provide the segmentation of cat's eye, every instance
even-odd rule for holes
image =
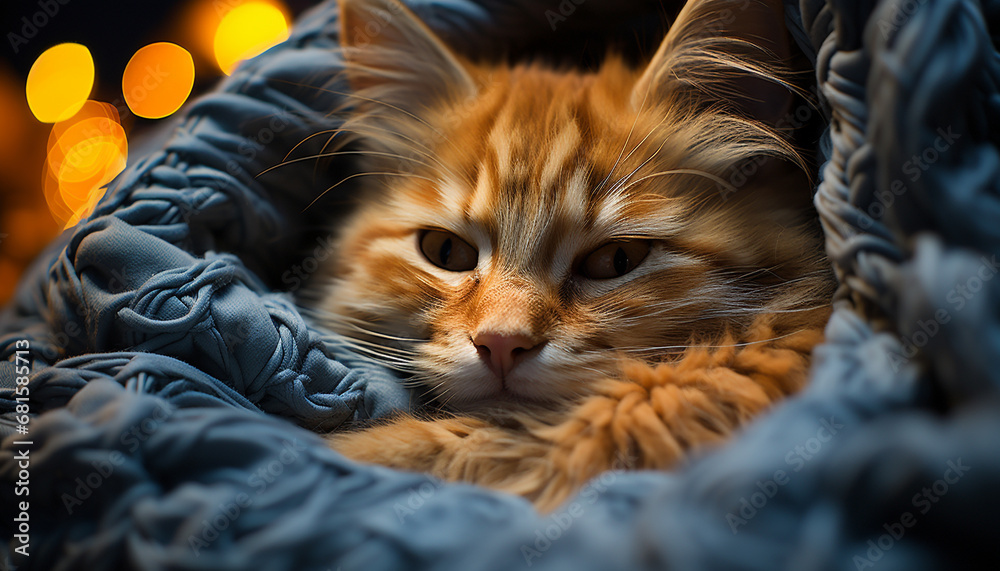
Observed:
[[[612,241],[596,249],[585,258],[580,269],[581,274],[590,279],[610,279],[622,276],[634,270],[645,258],[649,254],[650,244],[647,240]]]
[[[443,269],[456,272],[469,271],[475,268],[478,263],[478,251],[453,233],[435,230],[426,230],[420,237],[420,248],[424,256],[433,264]]]

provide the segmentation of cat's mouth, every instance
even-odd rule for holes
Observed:
[[[502,386],[492,395],[486,396],[473,400],[452,403],[451,408],[467,412],[473,412],[480,409],[503,408],[508,408],[514,405],[549,405],[554,403],[555,401],[551,399],[541,398],[512,389],[504,382]]]
[[[501,346],[492,342],[489,353],[477,347],[464,336],[453,336],[433,339],[419,346],[415,362],[417,373],[415,381],[424,387],[431,403],[450,409],[463,411],[484,403],[504,405],[535,403],[543,405],[571,401],[588,391],[587,387],[601,377],[615,374],[617,364],[592,353],[580,352],[553,342],[538,343],[520,352],[517,347],[511,348],[513,358],[510,363],[493,363],[492,358]]]
[[[475,401],[487,401],[511,403],[547,401],[537,394],[537,382],[536,384],[536,394],[532,394],[531,390],[532,380],[516,373],[501,377],[491,371],[483,371],[481,383],[485,389],[485,394]]]
[[[565,395],[561,394],[560,388],[545,380],[554,378],[555,373],[537,365],[517,369],[501,377],[487,367],[475,366],[469,367],[464,374],[453,375],[444,389],[446,406],[456,410],[469,411],[481,408],[499,407],[506,408],[516,404],[548,405],[565,400]]]
[[[531,380],[514,376],[499,379],[501,386],[496,398],[508,402],[543,402],[551,399],[540,398],[539,395],[533,395],[525,391],[523,387],[532,382]]]

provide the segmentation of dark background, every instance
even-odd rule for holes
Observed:
[[[99,0],[0,0],[0,121],[3,130],[0,139],[0,306],[9,301],[21,271],[63,228],[50,213],[42,191],[42,175],[45,164],[46,144],[52,125],[38,122],[29,111],[25,95],[25,80],[34,61],[45,50],[59,43],[74,42],[87,46],[95,60],[96,81],[91,99],[115,104],[121,102],[121,73],[137,49],[154,42],[170,41],[190,51],[196,64],[195,85],[188,100],[213,87],[222,75],[211,54],[211,31],[200,25],[206,10],[216,14],[250,0],[119,1]],[[679,0],[477,0],[496,20],[492,35],[457,38],[475,42],[466,53],[472,57],[522,59],[554,59],[557,63],[587,67],[598,64],[610,49],[636,62],[654,51],[666,26],[684,3]],[[148,120],[128,115],[121,118],[131,146],[142,134],[170,119]],[[317,0],[280,0],[291,22]],[[658,6],[662,18],[637,17],[649,9],[637,10],[646,1]],[[553,14],[569,9],[573,15],[553,22]]]
[[[37,121],[28,108],[25,93],[25,81],[32,64],[43,51],[57,44],[74,41],[88,47],[94,59],[96,78],[91,100],[114,102],[121,99],[121,78],[127,62],[138,49],[153,42],[167,41],[179,44],[193,54],[196,69],[195,84],[189,99],[211,88],[223,75],[206,49],[206,36],[211,34],[198,24],[205,11],[219,12],[240,4],[244,0],[188,0],[183,2],[155,0],[122,1],[80,0],[3,0],[0,16],[0,126],[3,130],[0,136],[0,306],[9,300],[22,269],[63,229],[49,212],[42,190],[42,181],[47,139],[52,126]],[[122,121],[131,145],[144,132],[170,119],[150,120],[130,117]],[[311,0],[282,0],[292,20],[316,1]]]

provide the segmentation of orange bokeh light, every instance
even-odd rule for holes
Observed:
[[[94,62],[89,50],[85,46],[74,43],[62,43],[45,50],[35,61],[30,70],[26,81],[25,90],[29,107],[38,120],[45,123],[52,123],[67,120],[76,114],[87,99],[93,88],[95,77],[95,69]]]
[[[255,56],[286,39],[289,35],[287,20],[282,10],[273,4],[255,0],[235,7],[224,15],[215,32],[214,41],[214,54],[219,67],[228,76],[241,61]]]
[[[103,195],[107,184],[125,168],[128,150],[125,132],[120,124],[117,110],[111,105],[94,101],[87,101],[78,113],[69,119],[55,124],[49,136],[43,182],[45,198],[54,217],[67,228],[92,212],[97,202]]]
[[[281,0],[222,0],[211,3],[205,2],[193,3],[187,19],[191,31],[190,44],[199,57],[214,62],[218,68],[228,75],[240,61],[253,57],[287,38],[289,34],[289,11]]]
[[[122,91],[126,102],[133,113],[139,117],[157,119],[168,116],[178,110],[190,95],[194,83],[195,71],[194,63],[190,53],[180,46],[167,42],[159,42],[142,47],[131,58],[124,71],[122,81]]]

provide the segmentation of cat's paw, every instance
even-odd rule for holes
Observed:
[[[446,477],[441,466],[449,464],[447,460],[473,442],[481,442],[495,428],[485,421],[470,417],[450,417],[431,420],[425,420],[409,416],[400,416],[365,429],[328,434],[326,438],[331,447],[346,457],[360,462],[377,464],[405,470],[427,472],[440,477]]]
[[[538,424],[538,414],[520,411],[506,413],[499,417],[456,416],[434,419],[421,419],[408,416],[398,417],[377,426],[357,431],[330,434],[326,438],[333,449],[353,460],[406,470],[423,472],[448,481],[461,481],[484,486],[535,500],[541,507],[554,507],[581,483],[561,471],[552,460],[552,442],[534,435],[521,421]]]
[[[607,380],[599,385],[596,392],[557,422],[524,421],[534,436],[551,443],[549,458],[550,470],[555,476],[533,495],[537,505],[552,507],[594,477],[614,467],[665,469],[673,467],[693,450],[719,443],[781,398],[799,389],[807,377],[810,350],[823,338],[819,330],[802,331],[774,343],[772,331],[764,329],[756,336],[769,342],[734,343],[728,340],[713,347],[689,349],[679,360],[657,365],[631,361],[624,364],[622,378]]]

